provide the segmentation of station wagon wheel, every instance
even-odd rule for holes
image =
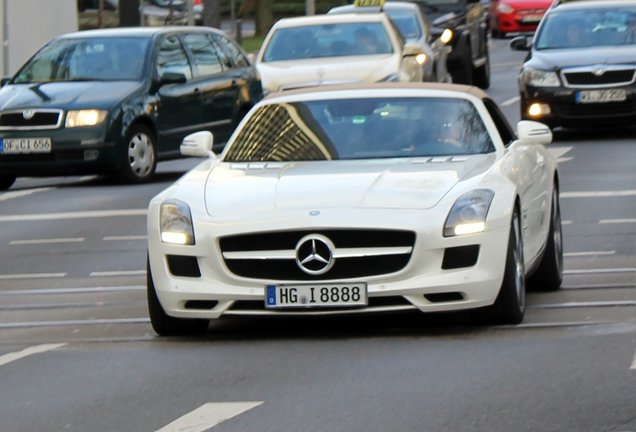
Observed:
[[[136,124],[131,126],[126,136],[125,141],[124,160],[119,173],[122,180],[128,183],[142,183],[148,181],[153,177],[156,167],[156,148],[154,135],[150,129],[143,125]]]
[[[563,276],[563,249],[562,238],[561,215],[558,194],[558,188],[556,184],[553,188],[550,221],[550,225],[544,253],[540,264],[536,271],[528,280],[529,285],[533,290],[550,291],[555,291],[559,289],[561,285]]]
[[[205,333],[209,325],[209,320],[203,319],[189,319],[177,318],[167,315],[160,302],[157,296],[148,259],[147,266],[147,295],[148,309],[152,327],[157,334],[164,336],[198,335]]]
[[[16,180],[16,176],[4,175],[0,175],[0,190],[7,190],[13,185]]]
[[[512,216],[503,281],[498,295],[493,306],[473,311],[472,320],[480,324],[517,324],[522,322],[525,313],[526,295],[525,267],[524,262],[522,232],[519,211],[515,208]]]
[[[484,64],[474,69],[473,74],[474,84],[482,89],[488,89],[490,86],[490,65],[489,50],[487,46],[486,47],[485,60]]]

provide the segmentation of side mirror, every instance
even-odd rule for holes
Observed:
[[[10,82],[12,78],[10,77],[2,77],[4,78],[0,79],[0,87],[2,87],[9,83]]]
[[[186,83],[187,79],[185,75],[181,73],[170,72],[166,72],[160,77],[159,84],[160,86],[170,84],[181,84]]]
[[[528,36],[517,36],[511,40],[510,45],[511,49],[518,51],[530,51],[531,45],[531,41],[530,41]]]
[[[200,157],[209,157],[216,160],[216,155],[212,152],[213,142],[213,134],[208,131],[201,131],[186,136],[182,142],[180,147],[180,151],[183,156]]]
[[[405,43],[403,51],[403,56],[416,56],[424,53],[421,48],[417,45],[409,43]]]
[[[517,133],[519,141],[529,142],[541,145],[546,145],[551,143],[553,138],[552,132],[548,126],[542,123],[528,120],[523,120],[517,123]]]

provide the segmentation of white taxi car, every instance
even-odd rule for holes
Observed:
[[[493,101],[483,92],[473,87],[445,84],[395,84],[322,87],[286,92],[264,99],[246,115],[219,158],[211,152],[213,137],[208,131],[186,137],[180,150],[186,155],[209,158],[151,200],[148,213],[148,303],[151,322],[158,335],[205,332],[210,320],[230,315],[307,315],[348,314],[416,310],[423,312],[468,310],[480,320],[495,323],[520,323],[524,317],[526,282],[546,290],[559,289],[562,278],[562,247],[556,159],[543,146],[552,140],[551,130],[541,123],[521,120],[515,133]]]
[[[268,33],[256,57],[256,66],[260,74],[264,93],[268,93],[313,86],[332,84],[374,82],[419,82],[424,78],[422,65],[428,61],[428,57],[417,44],[405,43],[399,32],[384,13],[368,14],[321,15],[283,19],[278,21]]]

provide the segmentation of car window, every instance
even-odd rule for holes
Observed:
[[[360,159],[461,155],[494,152],[494,146],[482,120],[472,103],[462,99],[444,98],[369,98],[365,99],[340,99],[263,105],[251,114],[224,156],[225,161],[270,161]]]
[[[494,101],[488,99],[484,99],[484,103],[490,115],[493,120],[501,138],[503,142],[506,146],[512,143],[516,138],[516,134],[504,115]]]
[[[144,38],[122,37],[100,37],[96,38],[83,38],[61,39],[48,44],[24,65],[15,76],[13,83],[45,82],[58,81],[84,81],[97,80],[101,81],[122,80],[141,80],[144,69],[148,40]]]
[[[404,39],[419,39],[422,35],[422,29],[416,15],[412,11],[406,10],[388,10],[387,13],[400,32]]]
[[[342,23],[283,28],[277,29],[265,49],[263,58],[264,62],[299,59],[345,56],[352,56],[393,53],[393,47],[385,26],[380,22],[363,22],[359,23]]]
[[[545,23],[542,25],[535,44],[536,49],[576,48],[598,46],[632,45],[636,43],[636,7],[632,6],[615,7],[560,11],[553,12],[545,17]]]
[[[236,43],[230,39],[224,36],[220,35],[213,35],[213,39],[217,42],[228,55],[230,60],[234,66],[238,68],[247,67],[251,64],[242,51],[241,51]]]
[[[184,43],[190,51],[199,76],[203,76],[215,74],[222,72],[224,68],[221,61],[217,47],[213,45],[211,39],[205,34],[188,34],[184,36]]]
[[[182,47],[178,37],[175,35],[170,35],[163,38],[159,44],[157,60],[157,68],[158,76],[161,76],[166,73],[180,73],[185,75],[187,79],[192,78],[192,70],[186,54]]]

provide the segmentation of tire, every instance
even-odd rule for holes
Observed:
[[[523,243],[521,223],[518,209],[515,207],[512,217],[503,280],[498,296],[492,306],[473,311],[472,317],[473,321],[479,324],[518,324],[522,322],[524,317],[526,301],[526,287],[523,251]]]
[[[451,74],[453,83],[460,84],[469,85],[473,85],[473,72],[472,61],[469,59],[460,63],[456,67],[451,70]]]
[[[8,190],[14,183],[16,180],[16,176],[4,175],[0,175],[0,190],[5,191],[3,190]]]
[[[122,160],[119,172],[119,178],[126,183],[142,183],[150,181],[155,173],[157,161],[156,152],[156,142],[153,132],[146,126],[139,124],[133,124],[127,133],[125,139],[125,146],[122,152]]]
[[[489,51],[486,45],[486,53],[485,51],[486,62],[482,65],[474,69],[473,74],[473,79],[475,85],[482,89],[488,89],[490,85],[490,66]]]
[[[185,319],[172,317],[166,314],[157,296],[151,272],[150,266],[148,261],[147,266],[147,298],[148,308],[151,324],[155,332],[161,336],[173,336],[196,335],[204,334],[209,326],[209,320],[203,319]]]
[[[538,267],[528,281],[529,288],[538,291],[557,291],[561,286],[563,275],[563,249],[562,238],[561,217],[557,186],[555,185],[552,196],[552,202],[550,220],[550,226],[543,256],[541,261]]]

